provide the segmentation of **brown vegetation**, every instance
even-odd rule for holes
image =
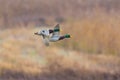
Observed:
[[[63,25],[62,30],[63,28],[64,33],[70,33],[71,35],[71,39],[66,41],[68,42],[66,43],[67,42],[62,42],[61,46],[66,47],[70,49],[80,50],[81,51],[86,52],[86,51],[90,53],[96,53],[100,54],[102,53],[106,54],[106,53],[115,55],[116,53],[119,57],[120,49],[120,42],[119,44],[120,38],[120,26],[119,22],[120,24],[119,18],[113,16],[102,14],[104,15],[100,15],[95,17],[87,18],[85,18],[81,20],[72,21],[68,21],[67,23]]]
[[[22,80],[20,79],[27,80],[35,80],[33,79],[40,80],[53,80],[51,79],[60,80],[64,80],[62,79],[69,80],[75,80],[73,79],[80,80],[90,80],[88,79],[97,80],[106,80],[113,79],[111,80],[118,79],[119,79],[120,73],[119,75],[120,67],[119,69],[120,65],[119,63],[120,61],[119,57],[111,55],[99,54],[91,54],[83,53],[79,51],[77,51],[61,48],[55,47],[55,45],[53,45],[58,43],[51,43],[51,46],[49,47],[45,47],[41,40],[42,40],[40,37],[36,36],[33,35],[34,32],[38,30],[38,28],[24,28],[18,29],[20,28],[16,28],[14,29],[8,29],[0,31],[0,56],[0,78],[4,80]],[[60,43],[62,43],[66,42],[66,40],[65,40]],[[68,46],[69,48],[71,44],[68,42],[70,45]]]
[[[120,11],[120,0],[90,0],[92,1],[86,0],[0,0],[0,79],[5,80],[119,80],[120,78],[120,57],[119,59],[120,53],[120,19],[119,15]],[[41,37],[33,35],[35,34],[33,33],[41,29],[40,27],[46,27],[53,28],[57,23],[61,23],[61,34],[70,34],[71,38],[60,41],[55,43],[51,43],[49,47],[43,45]]]
[[[87,0],[83,1],[85,0],[44,0],[24,0],[25,1],[17,0],[0,0],[0,27],[11,27],[15,25],[20,25],[25,24],[23,25],[28,26],[28,24],[32,24],[32,23],[37,25],[41,25],[45,24],[48,25],[53,25],[53,23],[52,21],[60,22],[60,23],[68,19],[84,19],[82,18],[93,16],[99,13],[101,14],[105,13],[104,14],[110,15],[119,16],[120,10],[120,1],[118,0],[90,0],[92,1]],[[51,23],[48,23],[49,22]]]

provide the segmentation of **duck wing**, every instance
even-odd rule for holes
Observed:
[[[54,29],[52,36],[53,37],[61,35],[60,34],[60,28],[59,24],[57,24]]]
[[[49,46],[49,40],[48,39],[44,39],[44,44],[47,46]]]
[[[43,36],[43,41],[46,46],[49,46],[49,38],[45,36]]]

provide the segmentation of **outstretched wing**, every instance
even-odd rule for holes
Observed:
[[[48,39],[44,39],[44,44],[47,46],[49,46],[49,40]]]
[[[54,29],[52,37],[53,36],[59,36],[60,34],[60,28],[59,24],[57,24]]]
[[[43,37],[43,41],[46,46],[49,46],[49,41],[48,37],[44,36]]]

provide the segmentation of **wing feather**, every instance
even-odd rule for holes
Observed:
[[[54,31],[52,36],[59,36],[60,34],[60,28],[59,24],[57,24],[54,29]]]
[[[43,37],[43,41],[46,46],[49,46],[49,41],[48,37],[44,36]]]

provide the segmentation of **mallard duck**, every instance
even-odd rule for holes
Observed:
[[[65,39],[66,38],[70,38],[70,35],[68,34],[61,36],[60,33],[60,29],[59,24],[57,24],[54,29],[42,30],[33,34],[42,36],[45,44],[47,47],[49,44],[49,42],[54,42]],[[51,34],[52,34],[52,35],[51,36]]]

